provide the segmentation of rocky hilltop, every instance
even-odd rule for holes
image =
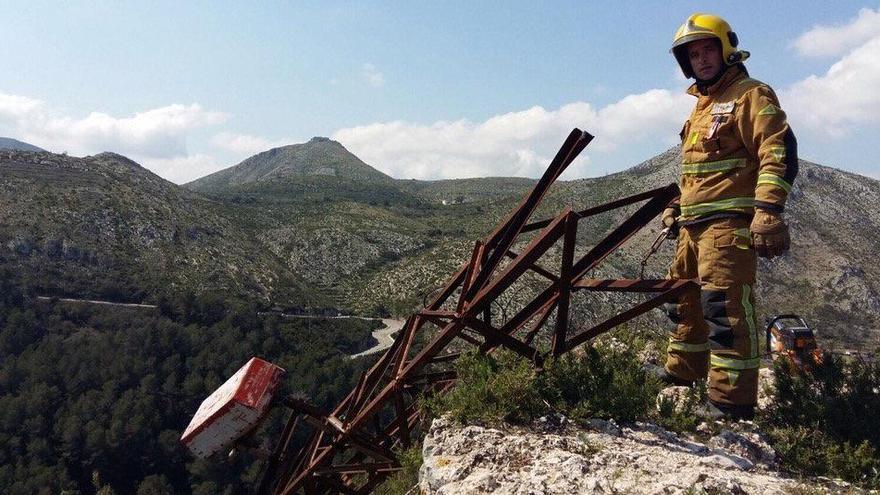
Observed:
[[[234,166],[193,181],[186,186],[192,189],[206,192],[254,182],[263,182],[293,177],[324,176],[344,178],[360,182],[381,183],[393,182],[392,178],[371,167],[352,154],[339,143],[324,137],[314,137],[307,143],[278,147],[257,154]]]
[[[419,491],[426,495],[443,495],[485,493],[501,495],[539,494],[690,494],[695,493],[728,494],[864,493],[846,482],[826,479],[795,479],[778,471],[776,453],[751,422],[742,422],[718,428],[718,432],[712,432],[709,425],[703,425],[703,435],[678,434],[649,423],[619,425],[613,421],[593,419],[587,427],[578,427],[560,415],[541,418],[534,429],[507,427],[464,426],[444,418],[434,420],[425,438],[422,449],[424,462],[419,471]]]
[[[0,264],[12,268],[12,272],[43,294],[71,297],[101,298],[130,302],[155,301],[160,293],[179,290],[208,291],[302,304],[308,292],[303,282],[260,244],[244,233],[228,209],[160,178],[127,158],[111,153],[79,158],[45,152],[2,150],[0,154]]]

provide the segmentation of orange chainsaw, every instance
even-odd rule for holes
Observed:
[[[791,314],[785,314],[766,319],[766,342],[767,354],[771,354],[774,361],[781,358],[787,360],[793,368],[800,370],[808,370],[817,365],[821,364],[823,360],[823,351],[819,348],[815,334],[802,317]]]

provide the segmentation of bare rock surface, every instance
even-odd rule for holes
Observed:
[[[484,493],[520,495],[535,494],[614,493],[650,494],[704,493],[721,494],[834,493],[860,493],[847,483],[824,480],[795,480],[776,471],[775,453],[751,423],[741,422],[720,431],[706,441],[679,435],[652,424],[618,425],[612,421],[592,420],[587,427],[578,427],[561,417],[542,418],[532,429],[507,426],[501,428],[471,425],[463,426],[445,417],[434,420],[423,444],[424,463],[420,470],[419,493],[442,495]],[[720,430],[717,425],[705,430]]]

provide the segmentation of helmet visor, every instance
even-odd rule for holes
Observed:
[[[713,38],[717,39],[717,37],[714,33],[708,32],[695,32],[682,36],[675,40],[670,51],[671,52],[676,48],[684,45],[693,41],[704,39]]]

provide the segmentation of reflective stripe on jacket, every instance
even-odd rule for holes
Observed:
[[[752,78],[739,66],[732,66],[715,84],[701,92],[696,83],[689,88],[688,93],[697,97],[697,104],[681,131],[683,157],[680,201],[682,220],[689,220],[723,212],[740,212],[752,215],[755,206],[778,211],[782,210],[798,171],[796,141],[774,92],[769,86]]]

